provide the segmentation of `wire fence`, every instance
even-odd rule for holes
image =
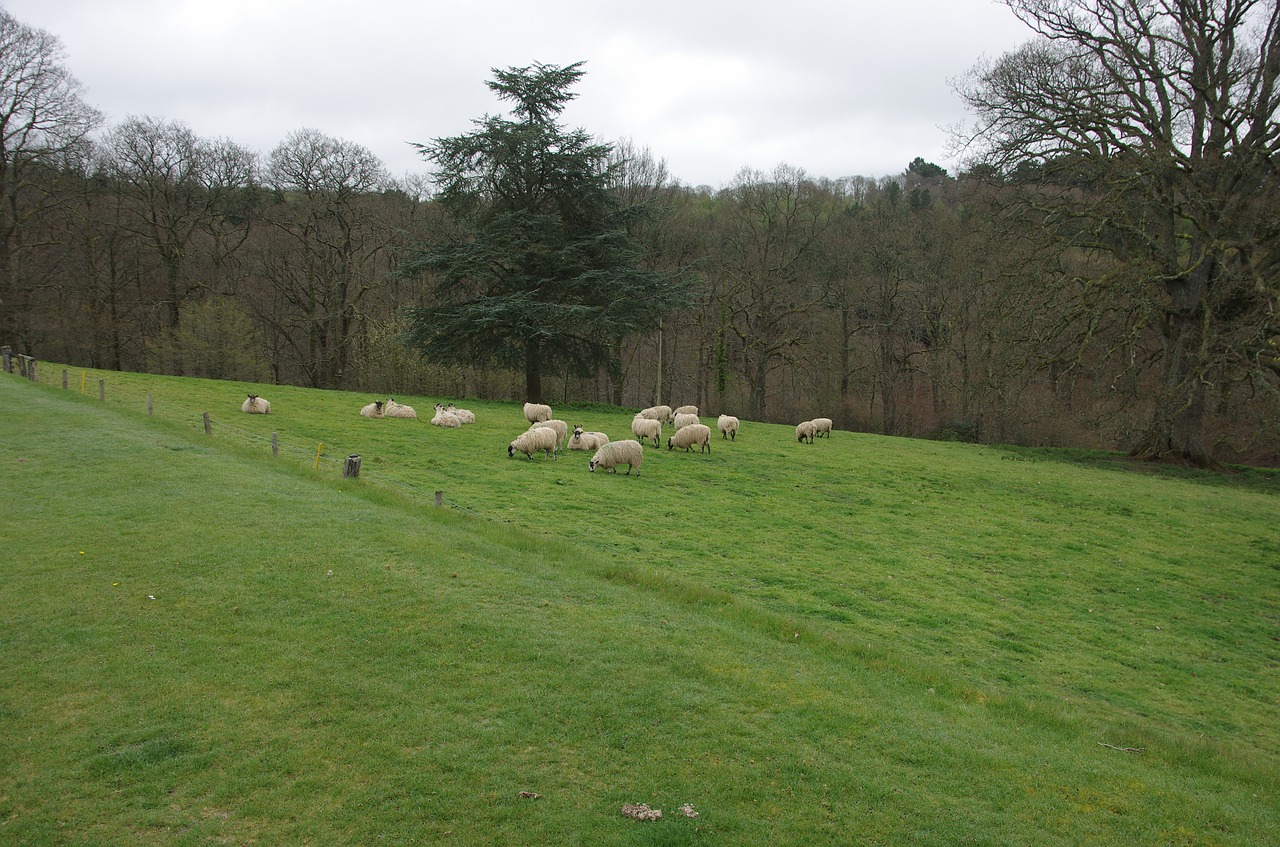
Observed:
[[[360,465],[358,454],[337,449],[338,444],[331,441],[317,441],[314,446],[282,440],[277,432],[266,435],[213,416],[207,411],[192,409],[168,399],[157,405],[152,394],[121,383],[109,383],[105,377],[97,377],[91,385],[87,370],[82,370],[79,381],[72,379],[70,369],[62,368],[61,387],[68,390],[78,390],[83,396],[95,396],[100,401],[136,414],[143,407],[147,416],[180,423],[215,440],[249,447],[256,451],[270,450],[272,455],[309,467],[318,473],[323,469],[326,475],[358,476],[362,483],[391,489],[427,504],[431,503],[493,522],[511,523],[501,516],[469,507],[452,497],[446,500],[442,489],[397,478],[383,467],[372,475]],[[39,364],[33,357],[13,354],[7,346],[0,349],[4,372],[18,374],[36,383],[52,384],[48,379],[42,380]]]

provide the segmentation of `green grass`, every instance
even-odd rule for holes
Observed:
[[[1257,469],[1226,476],[1154,471],[1099,454],[932,443],[841,433],[799,446],[790,428],[745,422],[737,442],[714,441],[711,456],[648,449],[640,478],[588,472],[582,452],[551,462],[508,459],[505,446],[524,426],[518,405],[466,401],[479,423],[457,430],[355,416],[369,395],[87,371],[88,395],[28,383],[0,377],[0,480],[7,494],[1,515],[0,843],[29,844],[902,844],[1271,844],[1278,829],[1280,562],[1276,474]],[[597,407],[558,411],[569,423],[627,438],[630,412]],[[664,808],[664,820],[640,825],[618,814],[627,801]],[[260,390],[274,404],[272,416],[239,415],[244,392]],[[339,457],[361,454],[362,479],[340,481]],[[435,398],[397,397],[428,417]],[[702,813],[696,820],[675,814],[688,801]],[[107,379],[107,404],[96,401],[97,378]],[[431,507],[437,489],[455,509]],[[284,447],[271,459],[271,432]]]

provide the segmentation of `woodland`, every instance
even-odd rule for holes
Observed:
[[[439,333],[427,344],[421,321],[439,313],[443,277],[465,278],[464,267],[422,259],[476,238],[474,211],[494,198],[472,183],[470,217],[440,180],[447,138],[421,145],[428,174],[397,179],[362,145],[313,130],[294,131],[266,156],[159,117],[134,117],[108,127],[66,70],[58,38],[0,13],[0,342],[42,362],[394,394],[644,406],[666,401],[773,423],[830,416],[839,428],[906,436],[1127,451],[1136,458],[1280,466],[1280,351],[1276,83],[1280,70],[1280,29],[1275,2],[1012,2],[1037,36],[1021,50],[976,66],[956,87],[977,118],[960,143],[971,155],[959,174],[904,152],[903,171],[888,176],[825,178],[784,163],[769,170],[744,169],[721,188],[683,185],[658,154],[627,139],[582,143],[627,249],[632,288],[597,287],[596,298],[637,307],[598,339],[592,356],[547,357],[533,399],[519,348],[489,359]],[[542,120],[558,140],[588,137],[555,124],[557,109],[521,113],[518,97],[511,127]],[[492,87],[566,69],[537,66],[497,75]],[[584,327],[607,307],[583,301]],[[567,99],[573,74],[552,86]]]

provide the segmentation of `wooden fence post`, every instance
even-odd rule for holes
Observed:
[[[435,493],[435,506],[438,508],[443,506],[443,491],[437,490]]]
[[[149,392],[147,396],[147,416],[153,416],[153,395]]]
[[[9,373],[13,373],[12,354],[12,350],[10,346],[6,345],[0,348],[0,359],[2,359],[4,372]]]
[[[206,411],[203,414],[203,423],[206,435],[211,435],[211,424],[210,413]]]
[[[33,357],[32,357],[29,364],[29,379],[34,382],[38,382],[37,369],[37,360]]]
[[[67,391],[69,384],[68,370],[64,368],[62,372],[62,388]]]
[[[105,380],[100,378],[99,383],[99,400],[104,402],[105,398]]]
[[[361,464],[361,459],[359,455],[355,454],[351,454],[347,458],[344,464],[343,473],[343,478],[358,478]]]

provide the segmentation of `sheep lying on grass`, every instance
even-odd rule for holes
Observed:
[[[632,430],[633,434],[637,439],[642,440],[651,438],[653,442],[653,446],[657,447],[661,438],[662,426],[662,422],[656,419],[643,417],[638,415],[633,419],[632,426]]]
[[[449,428],[460,428],[462,424],[460,419],[454,414],[445,410],[444,404],[435,404],[435,413],[430,422],[434,426]]]
[[[372,418],[383,418],[383,401],[375,401],[364,406],[360,411],[361,416]]]
[[[547,405],[541,404],[525,403],[523,408],[526,419],[532,424],[538,423],[552,419],[554,416],[551,408]]]
[[[533,453],[540,451],[544,453],[544,459],[549,456],[556,461],[557,442],[558,437],[556,431],[550,427],[536,426],[523,433],[510,443],[508,451],[509,457],[514,457],[517,451],[524,453],[531,461]]]
[[[413,419],[417,419],[416,411],[411,407],[407,405],[397,403],[393,398],[389,398],[383,406],[383,417]]]
[[[674,429],[677,431],[689,425],[701,423],[696,413],[687,413],[677,412],[674,416],[673,423]]]
[[[823,437],[824,435],[829,438],[832,429],[833,423],[832,419],[828,418],[816,418],[811,421],[815,426],[815,437]]]
[[[736,433],[740,426],[738,418],[734,416],[721,414],[718,419],[718,431],[722,434],[722,438],[728,438],[731,440],[736,440]]]
[[[270,403],[266,399],[254,394],[248,394],[241,408],[241,412],[252,414],[266,414],[270,413]]]
[[[694,445],[700,446],[700,452],[710,452],[711,431],[709,427],[703,424],[697,423],[687,425],[677,430],[668,440],[668,450],[678,447],[684,448],[688,453]]]
[[[599,448],[589,462],[589,469],[592,473],[598,468],[604,468],[615,474],[617,465],[628,464],[628,476],[634,467],[636,477],[640,476],[640,469],[643,459],[643,446],[636,440],[626,440],[608,443]]]
[[[533,424],[530,428],[545,427],[553,429],[557,434],[557,449],[563,449],[568,436],[568,425],[564,421],[557,419],[550,419],[542,422]]]
[[[637,415],[640,417],[666,423],[671,421],[673,414],[671,407],[666,405],[660,405],[641,410]]]
[[[813,420],[799,423],[796,428],[796,433],[798,441],[802,443],[806,441],[813,443],[817,427]]]
[[[572,435],[568,441],[567,448],[573,450],[584,450],[595,451],[610,441],[607,435],[601,432],[586,432],[579,426],[575,426]]]
[[[470,410],[456,408],[455,404],[449,403],[444,410],[457,416],[461,423],[465,425],[475,423],[475,414]]]

